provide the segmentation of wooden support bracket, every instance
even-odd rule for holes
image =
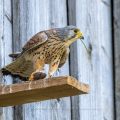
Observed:
[[[39,101],[45,100],[58,98],[62,97],[71,96],[82,94],[85,94],[89,92],[89,87],[88,85],[83,83],[79,83],[75,78],[68,76],[64,76],[60,77],[56,77],[45,79],[43,79],[35,81],[29,81],[15,84],[9,85],[0,85],[0,107],[10,106],[27,103]]]

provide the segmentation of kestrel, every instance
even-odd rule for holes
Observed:
[[[1,69],[3,75],[11,74],[13,76],[17,76],[25,80],[25,79],[34,80],[34,74],[38,72],[43,73],[45,63],[49,65],[49,68],[48,77],[52,77],[52,76],[56,71],[59,68],[63,66],[67,59],[69,54],[69,46],[78,39],[84,39],[83,34],[80,30],[74,26],[68,26],[66,27],[60,28],[56,28],[48,30],[42,31],[34,35],[24,46],[21,53],[15,54],[14,53],[12,57],[16,57],[16,58],[13,62]],[[45,74],[41,74],[43,78],[45,77]]]

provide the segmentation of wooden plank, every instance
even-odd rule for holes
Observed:
[[[43,1],[35,0],[31,0],[27,1],[23,0],[17,1],[18,0],[13,0],[13,29],[14,51],[19,51],[26,41],[27,40],[33,35],[38,32],[42,30],[48,29],[52,27],[59,27],[66,26],[67,22],[66,4],[66,0],[52,0],[54,1],[48,0],[41,0]],[[63,119],[71,119],[71,110],[70,106],[71,106],[69,98],[63,98],[65,99],[61,99],[59,103],[57,100],[53,100],[42,102],[23,105],[23,109],[21,107],[20,110],[22,110],[17,112],[19,109],[15,109],[15,119],[17,119],[21,118],[27,120],[34,119],[39,120],[39,117],[40,115],[42,120],[48,119],[46,120]],[[69,71],[68,62],[67,63],[56,75],[69,75]]]
[[[26,82],[15,84],[5,86],[3,85],[0,86],[0,106],[8,106],[21,104],[38,101],[42,101],[45,100],[58,98],[67,96],[71,96],[88,93],[89,89],[89,86],[86,84],[80,83],[74,78],[69,76],[67,77],[57,77],[45,79],[43,79],[35,81]]]
[[[120,6],[119,8],[120,4],[120,1],[118,0],[114,0],[113,3],[113,9],[114,7],[113,12],[113,21],[114,33],[113,37],[114,35],[114,57],[115,67],[114,65],[115,69],[115,105],[116,109],[115,107],[116,111],[115,109],[116,113],[116,120],[119,120],[120,118],[120,61],[119,63],[120,59],[120,39],[119,41],[120,37]]]
[[[77,47],[77,42],[73,43],[70,47],[70,74],[76,78],[78,78],[78,73],[79,71],[77,65],[78,67],[78,61],[77,63],[78,57],[77,58],[78,54]],[[68,22],[71,26],[72,25],[76,26],[76,0],[75,1],[71,0],[69,0],[68,3]],[[72,97],[71,98],[71,108],[72,106],[71,111],[71,119],[74,120],[79,120],[80,116],[79,107],[79,96],[74,96]]]
[[[30,37],[36,33],[40,31],[48,28],[49,24],[49,9],[48,11],[49,5],[49,1],[43,0],[44,1],[34,0],[35,1],[31,0],[27,1],[23,0],[17,1],[18,0],[13,0],[13,27],[14,49],[15,51],[19,51],[21,48]],[[47,112],[42,108],[44,108],[49,105],[50,102],[49,101],[47,102],[27,104],[22,106],[16,106],[15,108],[14,115],[15,119],[19,119],[19,118],[27,120],[31,120],[35,118],[36,120],[40,118],[38,117],[41,116],[43,120],[44,120],[45,117],[46,119],[50,118],[50,110],[47,110]],[[38,110],[39,109],[41,110]]]
[[[0,29],[1,27],[0,32],[0,69],[3,65],[3,58],[2,54],[3,56],[3,50],[4,52],[3,47],[3,36],[4,32],[3,34],[4,27],[3,22],[4,20],[3,15],[4,17],[3,9],[4,5],[3,7],[3,0],[1,0],[0,3],[0,20],[1,18],[0,23]],[[2,83],[2,77],[0,75],[0,83]]]
[[[1,5],[0,10],[1,8],[0,12],[1,16],[0,14],[1,19],[0,22],[1,20],[0,25],[0,33],[1,33],[0,37],[1,35],[0,40],[0,60],[1,64],[0,62],[0,67],[2,67],[7,64],[11,62],[11,58],[8,57],[8,54],[12,52],[12,17],[11,13],[12,15],[11,10],[11,0],[1,0],[0,3],[0,7]],[[3,108],[3,110],[1,110],[3,114],[2,115],[1,113],[2,117],[1,119],[4,120],[9,120],[7,119],[12,120],[13,118],[13,111],[12,107],[5,107],[7,108]],[[3,84],[11,84],[12,82],[12,78],[9,76],[5,77],[4,76],[2,80],[1,78]]]
[[[21,9],[23,5],[25,6],[23,10],[20,15],[21,18],[23,11],[25,15],[26,14],[21,21],[21,26],[20,24],[21,29],[20,31],[21,35],[23,38],[24,39],[20,39],[23,41],[22,43],[26,41],[24,38],[24,37],[25,35],[27,39],[29,38],[36,33],[42,30],[49,29],[49,0],[41,0],[43,1],[37,0],[32,1],[34,0],[32,0],[26,1],[26,5],[25,2],[24,0],[23,1],[22,3],[21,1],[21,7],[20,5]],[[42,120],[47,119],[49,120],[51,117],[50,111],[51,113],[50,105],[50,101],[45,101],[43,102],[34,103],[30,104],[27,104],[23,106],[23,110],[24,114],[23,112],[24,118],[26,120],[30,120],[34,119],[38,120],[41,118],[39,117],[40,115]],[[26,27],[22,27],[22,24],[25,24]],[[25,30],[24,31],[24,32],[21,31]],[[29,115],[28,113],[29,110]]]
[[[11,52],[12,54],[12,11],[11,4],[11,0],[4,0],[4,53],[3,57],[4,55],[4,59],[3,61],[5,62],[4,65],[10,64],[9,63],[13,60],[8,56]],[[4,111],[4,119],[6,120],[10,119],[8,120],[13,120],[13,108],[11,107],[7,107],[3,109]],[[12,79],[11,76],[4,77],[5,80],[4,83],[7,85],[12,83]]]
[[[24,0],[24,4],[23,4],[21,8],[20,5],[21,7],[21,3],[23,3],[23,0],[13,0],[12,3],[13,20],[13,49],[12,47],[13,51],[13,52],[17,52],[21,50],[22,46],[23,43],[27,40],[26,35],[26,30],[22,29],[27,27],[26,26],[25,24],[24,24],[26,20],[25,17],[26,19],[25,15],[26,17],[26,12],[23,11],[25,6],[26,6],[26,2],[27,4],[26,0]],[[16,105],[18,106],[14,106],[14,112],[13,117],[14,115],[14,120],[22,120],[24,119],[23,112],[23,106],[21,105]],[[19,79],[14,79],[14,83],[21,82]],[[23,23],[23,19],[25,19],[24,21]],[[19,15],[22,14],[22,16]]]
[[[3,41],[2,43],[3,37],[3,6],[4,8],[3,4],[3,0],[1,0],[0,3],[0,29],[1,27],[0,32],[0,67],[4,66],[3,65],[3,60],[2,62],[3,58],[2,56],[3,52]],[[4,119],[3,116],[4,112],[3,114],[3,108],[0,108],[0,120]],[[2,78],[0,74],[0,83],[2,83]]]
[[[111,29],[111,23],[110,4],[110,0],[100,1],[93,0],[92,2],[89,0],[76,0],[76,2],[77,3],[73,3],[74,1],[71,0],[71,6],[75,4],[76,6],[75,12],[76,14],[76,19],[73,13],[71,17],[70,16],[71,19],[69,23],[70,24],[76,25],[83,31],[85,39],[84,41],[87,46],[87,47],[91,49],[91,54],[88,54],[80,41],[77,41],[75,45],[74,43],[72,50],[71,48],[71,75],[72,75],[78,79],[82,79],[86,83],[90,84],[91,88],[91,91],[89,95],[81,96],[78,98],[73,100],[73,109],[72,114],[73,118],[76,118],[76,120],[100,120],[105,119],[114,120],[113,97],[113,90],[112,63],[112,54]],[[69,7],[70,13],[72,13],[74,9],[70,8]],[[79,112],[78,114],[78,109],[76,110],[75,111],[76,106],[79,106]],[[108,90],[105,89],[107,88]]]
[[[67,5],[66,1],[68,0],[50,0],[50,5],[48,6],[50,6],[49,10],[50,8],[49,17],[50,27],[54,28],[55,27],[62,27],[67,26],[67,6],[65,5]],[[66,120],[71,120],[71,104],[70,97],[66,97],[64,98],[60,98],[59,101],[55,99],[51,101],[50,105],[50,109],[52,114],[51,113],[51,118],[47,118],[50,120],[55,120],[53,119],[61,120],[65,119]],[[67,60],[65,65],[60,69],[56,72],[55,76],[68,75],[69,75],[69,64],[68,60]]]

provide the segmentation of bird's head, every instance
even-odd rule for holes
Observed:
[[[67,38],[71,38],[82,39],[83,41],[84,38],[83,33],[80,31],[81,30],[74,26],[66,26],[68,27],[64,27],[64,28]]]
[[[74,26],[66,26],[68,27],[64,27],[62,31],[63,31],[64,35],[64,40],[67,40],[65,41],[67,46],[71,45],[72,43],[79,39],[81,40],[83,44],[87,51],[88,51],[87,47],[86,46],[82,40],[84,39],[83,33],[80,31],[81,30]]]

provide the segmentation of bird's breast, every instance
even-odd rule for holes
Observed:
[[[50,61],[54,61],[53,60],[58,58],[56,57],[62,56],[63,52],[67,49],[66,48],[63,42],[57,41],[59,42],[55,42],[51,44],[48,44],[46,48],[45,49],[45,63],[48,64],[52,62]]]
[[[39,47],[37,47],[39,48],[35,50],[28,55],[30,60],[31,59],[34,61],[38,60],[36,59],[41,59],[45,61],[45,64],[50,64],[51,62],[52,61],[57,58],[57,57],[62,56],[62,55],[66,49],[65,44],[64,46],[64,42],[60,41],[58,41],[52,40],[54,41],[50,40],[52,41],[48,41],[44,44]]]

